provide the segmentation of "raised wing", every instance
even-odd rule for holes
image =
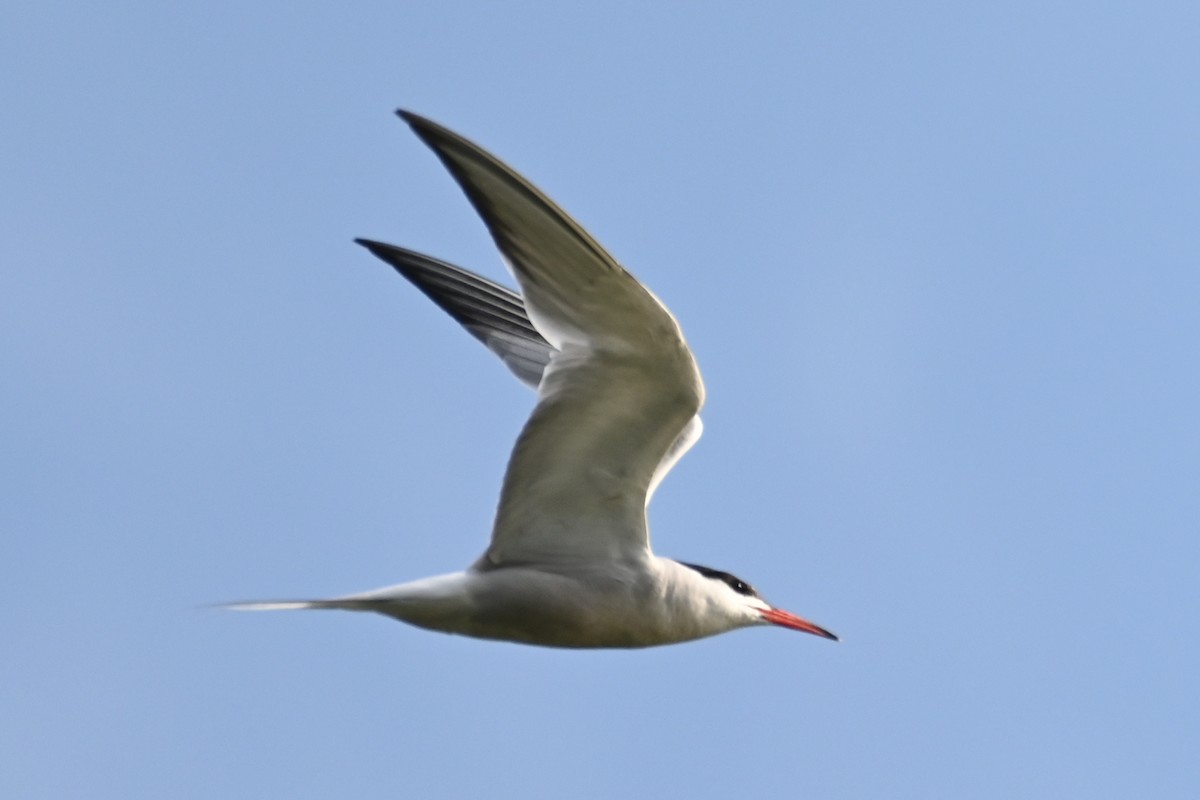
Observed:
[[[366,239],[355,239],[356,242],[393,267],[463,326],[475,338],[501,359],[516,377],[528,386],[536,390],[555,350],[529,321],[521,296],[508,288],[453,264],[398,246]],[[647,505],[660,481],[700,437],[702,430],[701,418],[697,414],[680,433],[656,469],[648,489]]]
[[[700,425],[692,422],[703,401],[703,382],[678,325],[664,306],[548,198],[499,160],[458,135],[416,115],[401,111],[400,115],[448,168],[484,221],[522,288],[525,311],[536,330],[554,349],[539,386],[539,402],[516,443],[504,481],[492,542],[477,568],[523,563],[611,560],[644,556],[650,551],[644,511],[651,488],[696,438]]]
[[[536,389],[555,350],[534,327],[527,316],[522,298],[518,293],[462,268],[426,255],[392,245],[358,238],[356,242],[393,267],[502,360],[522,382]]]

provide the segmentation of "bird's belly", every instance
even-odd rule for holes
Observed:
[[[612,606],[584,610],[573,608],[522,607],[518,605],[507,608],[490,608],[468,621],[465,629],[457,632],[475,637],[562,648],[637,648],[667,643],[657,629],[635,621],[622,622],[617,618],[626,616]]]
[[[542,568],[512,567],[456,575],[449,581],[425,585],[412,584],[415,590],[392,596],[386,605],[371,609],[421,628],[478,638],[565,648],[637,648],[681,642],[720,632],[697,628],[690,614],[682,613],[664,595],[660,584],[642,564],[608,566],[602,575],[585,567],[572,573],[563,568],[552,572]]]
[[[420,627],[479,638],[565,648],[637,648],[676,642],[696,637],[671,624],[652,595],[654,591],[636,577],[620,574],[604,577],[549,574],[543,571],[510,568],[483,574],[469,589],[470,601],[457,607],[452,614],[405,614],[403,620]]]

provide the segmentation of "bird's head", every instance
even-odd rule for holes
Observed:
[[[729,627],[744,627],[767,624],[791,629],[838,641],[838,637],[831,632],[794,614],[775,607],[766,602],[751,585],[729,573],[694,564],[678,562],[696,572],[708,582],[708,596],[734,623]]]

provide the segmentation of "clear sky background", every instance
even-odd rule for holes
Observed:
[[[1194,798],[1200,790],[1200,424],[1200,13],[1194,3],[633,3],[69,3],[15,0],[0,15],[0,790],[4,798],[684,797],[697,798]],[[842,644],[769,628],[646,651],[570,652],[465,640],[352,613],[237,614],[204,608],[222,600],[342,594],[462,568],[484,549],[505,459],[534,398],[427,299],[350,240],[366,235],[428,252],[509,282],[482,225],[433,155],[391,114],[398,105],[430,116],[496,152],[560,202],[676,312],[709,385],[705,437],[662,486],[650,515],[658,553],[736,572],[776,602],[842,634]]]

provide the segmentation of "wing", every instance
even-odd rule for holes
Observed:
[[[535,329],[554,348],[538,388],[539,402],[518,439],[505,476],[492,541],[478,568],[510,564],[610,560],[643,556],[650,551],[644,510],[652,487],[696,438],[700,426],[692,422],[704,399],[701,377],[677,323],[664,306],[556,205],[506,165],[463,138],[419,116],[401,111],[400,115],[448,168],[484,221],[520,285],[526,312]]]
[[[530,322],[520,295],[508,288],[453,264],[398,246],[366,239],[354,240],[395,269],[456,320],[474,337],[500,358],[518,379],[532,388],[537,388],[555,350]],[[660,481],[700,437],[702,430],[701,419],[697,414],[681,432],[657,467],[648,490],[647,503]]]
[[[518,379],[533,388],[538,386],[554,352],[553,348],[529,321],[521,296],[515,292],[467,270],[413,251],[383,243],[358,238],[356,242],[393,267],[502,360]]]

